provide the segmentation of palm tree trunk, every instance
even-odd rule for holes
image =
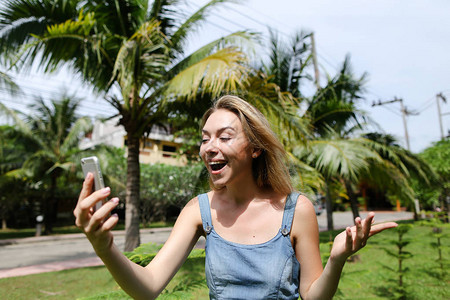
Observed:
[[[334,229],[333,218],[333,214],[332,216],[333,210],[332,205],[332,201],[329,188],[329,183],[327,179],[326,182],[326,202],[327,220],[328,230],[332,230]]]
[[[358,217],[360,217],[359,212],[358,206],[358,202],[356,196],[356,195],[353,190],[351,183],[348,180],[344,179],[345,186],[347,191],[347,194],[349,198],[353,215],[353,220]]]
[[[57,187],[57,177],[53,175],[49,175],[51,176],[50,181],[51,181],[50,186],[50,191],[48,199],[44,199],[44,227],[45,225],[44,233],[45,235],[49,235],[53,233],[53,224],[56,219],[57,207],[56,208],[57,205],[55,196],[55,192]]]
[[[126,201],[125,224],[125,229],[126,233],[124,251],[131,251],[140,245],[140,238],[139,225],[140,223],[139,212],[140,177],[139,154],[139,138],[134,137],[128,132],[128,145],[127,147],[128,151],[127,162],[127,178]]]

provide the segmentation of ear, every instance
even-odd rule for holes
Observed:
[[[254,158],[254,159],[260,156],[262,152],[262,149],[254,149],[252,154],[252,158]]]

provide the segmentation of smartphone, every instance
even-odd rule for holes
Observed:
[[[96,191],[105,187],[101,170],[98,158],[95,156],[91,157],[82,158],[81,160],[81,164],[84,175],[86,178],[87,173],[89,172],[93,174],[94,178],[94,182],[93,191]],[[106,202],[106,197],[103,201],[99,202],[97,202],[93,210],[97,210],[104,204],[102,203]]]

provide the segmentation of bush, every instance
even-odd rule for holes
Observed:
[[[161,164],[149,165],[141,165],[141,223],[146,224],[157,221],[167,221],[177,217],[182,207],[192,198],[206,190],[207,180],[203,165],[198,163],[180,167]]]

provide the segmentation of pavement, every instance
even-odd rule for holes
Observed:
[[[82,233],[77,234],[70,234],[0,240],[0,279],[4,278],[20,276],[78,268],[97,266],[103,265],[103,263],[96,255],[92,247]],[[146,243],[151,242],[161,244],[165,242],[170,234],[172,228],[156,228],[154,229],[143,229],[140,231],[141,237],[141,243]],[[375,217],[376,223],[390,221],[407,220],[413,218],[413,213],[407,212],[377,211]],[[353,220],[351,212],[333,212],[334,229],[342,229],[353,224]],[[123,249],[125,235],[125,231],[114,231],[115,242],[120,249]],[[326,210],[321,215],[317,216],[320,231],[325,231],[327,227]],[[196,248],[204,248],[205,239],[201,238],[196,245]],[[368,212],[360,212],[361,217],[364,218]]]

